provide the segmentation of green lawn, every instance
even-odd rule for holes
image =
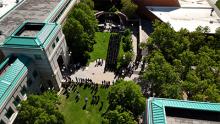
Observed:
[[[107,97],[108,93],[108,89],[99,88],[98,93],[97,91],[96,96],[98,95],[100,96],[100,100],[98,104],[96,105],[92,105],[90,104],[92,100],[92,95],[91,91],[93,91],[89,88],[84,89],[83,90],[84,86],[80,87],[78,85],[77,90],[79,91],[80,95],[80,99],[77,103],[75,99],[77,93],[72,91],[69,98],[67,100],[65,96],[61,96],[61,104],[59,105],[59,109],[64,116],[66,124],[100,124],[102,119],[101,115],[106,111],[109,104],[108,103]],[[83,106],[85,105],[85,101],[84,98],[87,97],[88,97],[88,102],[87,106],[85,110],[83,110]],[[101,106],[101,101],[103,101],[104,102],[103,107],[99,112],[99,110]]]
[[[110,35],[110,32],[96,32],[95,34],[95,38],[96,44],[94,46],[94,50],[90,53],[90,57],[91,57],[89,61],[91,62],[94,61],[99,58],[104,59],[106,59],[108,46],[109,41],[111,33]]]

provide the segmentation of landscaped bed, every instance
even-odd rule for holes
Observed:
[[[99,86],[99,88],[95,96],[99,96],[100,98],[98,104],[92,105],[91,104],[93,94],[91,88],[84,88],[84,86],[78,86],[75,91],[71,91],[70,95],[67,99],[66,96],[61,95],[61,104],[59,105],[59,109],[64,116],[65,122],[67,124],[100,124],[102,120],[102,119],[101,115],[106,112],[107,109],[109,105],[108,102],[107,97],[108,93],[108,89],[100,88],[102,86]],[[77,91],[79,92],[80,96],[80,98],[78,102],[76,102]],[[85,98],[88,97],[88,102],[85,109]],[[102,101],[103,103],[103,107],[101,107],[102,105]]]

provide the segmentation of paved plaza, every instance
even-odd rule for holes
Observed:
[[[95,82],[99,84],[101,84],[103,80],[108,81],[110,81],[112,85],[112,82],[118,79],[119,78],[115,76],[114,72],[107,72],[109,71],[104,72],[105,62],[106,61],[103,61],[103,65],[101,66],[96,66],[96,62],[91,62],[88,67],[83,67],[78,70],[73,74],[70,76],[73,81],[76,81],[76,77],[79,78],[89,78],[93,80]],[[124,80],[135,80],[137,79],[139,75],[138,75],[140,71],[140,67],[138,67],[131,76],[132,77],[125,77]]]

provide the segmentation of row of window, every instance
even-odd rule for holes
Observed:
[[[56,38],[56,42],[55,44],[54,42],[52,45],[53,50],[56,46],[56,44],[57,43],[59,42],[59,37]]]
[[[14,111],[10,106],[9,109],[8,109],[6,114],[5,115],[9,120],[14,113]],[[18,95],[13,102],[13,103],[16,107],[20,104],[21,100]],[[21,93],[23,97],[26,93],[26,87],[24,86],[20,92],[21,92]],[[0,124],[4,124],[6,123],[2,120],[0,120]]]

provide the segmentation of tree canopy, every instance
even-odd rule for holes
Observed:
[[[220,48],[218,44],[220,40],[218,30],[215,35],[211,35],[207,34],[209,31],[208,27],[198,27],[195,31],[191,32],[185,29],[180,29],[182,30],[176,32],[169,24],[156,21],[153,26],[154,26],[154,32],[150,36],[147,42],[147,46],[149,51],[149,55],[145,59],[147,63],[147,66],[141,76],[141,82],[142,88],[145,93],[150,96],[155,95],[161,97],[183,99],[183,93],[187,94],[188,99],[193,100],[205,101],[220,102],[220,82],[219,84],[220,73],[219,69],[220,61],[219,52]]]
[[[124,123],[129,124],[137,124],[137,122],[135,121],[133,116],[131,112],[123,111],[122,107],[121,106],[117,106],[115,110],[111,110],[106,113],[104,117],[107,118],[102,122],[106,123],[115,124],[126,124]]]
[[[109,105],[110,103],[109,109],[112,111],[108,114],[113,113],[117,112],[113,110],[121,111],[122,110],[126,112],[128,112],[126,113],[121,112],[121,114],[130,115],[130,114],[129,113],[133,113],[131,115],[134,116],[135,119],[144,112],[145,106],[145,99],[142,94],[140,86],[136,84],[132,81],[128,81],[118,80],[115,85],[111,87],[109,94]],[[118,110],[117,106],[118,107],[120,107],[120,110]],[[133,118],[132,116],[131,118]]]
[[[122,5],[121,12],[122,12],[127,16],[130,18],[134,17],[135,14],[137,9],[137,5],[135,3],[134,4],[132,0],[121,0],[121,7]]]
[[[63,28],[63,32],[64,32],[67,43],[69,47],[70,51],[72,51],[72,57],[71,55],[72,60],[74,63],[81,62],[82,64],[86,64],[87,60],[90,58],[88,53],[92,51],[93,50],[93,46],[95,43],[94,36],[95,38],[95,33],[97,29],[98,24],[93,11],[91,6],[88,6],[88,2],[89,4],[94,1],[88,0],[86,0],[78,4],[73,8],[69,14],[67,19]]]
[[[21,106],[19,107],[18,108],[19,111],[17,119],[18,122],[24,124],[64,124],[64,118],[62,114],[59,111],[57,107],[58,102],[58,97],[55,92],[49,91],[50,92],[46,92],[41,95],[32,95],[28,96],[27,100],[21,102]]]

